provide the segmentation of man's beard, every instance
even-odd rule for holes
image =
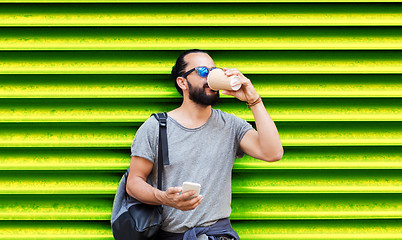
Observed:
[[[189,98],[194,102],[201,105],[208,106],[213,106],[218,103],[219,99],[219,92],[216,92],[216,93],[212,95],[208,95],[205,90],[208,86],[207,82],[202,88],[196,88],[191,85],[189,81],[187,81],[189,88]]]

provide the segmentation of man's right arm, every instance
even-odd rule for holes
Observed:
[[[128,177],[126,186],[126,190],[129,195],[142,202],[147,204],[154,205],[164,205],[179,209],[185,211],[194,209],[201,203],[202,197],[201,195],[192,199],[188,199],[196,192],[192,191],[180,194],[182,190],[181,187],[173,187],[169,188],[165,191],[162,191],[149,185],[146,180],[153,168],[153,163],[146,159],[141,157],[133,156],[131,158],[130,169]]]

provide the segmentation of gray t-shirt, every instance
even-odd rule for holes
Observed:
[[[170,165],[164,165],[163,180],[163,190],[172,187],[182,186],[183,182],[188,181],[201,184],[201,194],[203,199],[200,205],[193,210],[183,211],[164,205],[163,214],[164,221],[162,230],[175,233],[181,233],[197,226],[207,226],[222,218],[228,218],[231,212],[231,173],[235,157],[241,158],[244,154],[240,148],[240,142],[246,132],[253,127],[244,120],[220,110],[213,109],[210,119],[200,127],[192,129],[186,128],[168,116],[167,123],[168,146]],[[149,160],[154,163],[154,167],[147,182],[156,188],[156,182],[158,151],[158,142],[159,128],[158,121],[152,116],[138,129],[131,148],[132,156],[138,156]]]

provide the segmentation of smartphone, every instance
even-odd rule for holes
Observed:
[[[200,194],[201,185],[197,183],[187,182],[183,182],[182,191],[182,193],[184,193],[188,191],[194,190],[195,192],[195,194],[190,197],[190,199],[196,197]]]

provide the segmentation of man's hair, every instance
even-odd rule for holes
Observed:
[[[178,85],[176,81],[177,78],[185,73],[185,71],[184,71],[188,63],[184,61],[184,57],[189,54],[192,53],[204,53],[208,54],[206,51],[198,49],[191,49],[183,52],[177,59],[175,64],[172,68],[171,75],[172,79],[174,80],[175,86],[178,92],[182,95],[183,95],[183,91],[182,90]]]

